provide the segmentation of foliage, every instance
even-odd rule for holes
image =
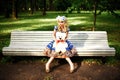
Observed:
[[[19,17],[20,12],[27,12],[31,13],[31,15],[36,11],[42,11],[43,14],[46,14],[45,12],[47,11],[45,10],[54,11],[64,11],[68,10],[70,14],[71,13],[73,12],[71,11],[75,11],[74,10],[78,12],[76,13],[80,13],[81,10],[89,11],[93,11],[94,9],[94,5],[96,1],[97,3],[97,10],[99,10],[99,13],[97,14],[101,14],[103,12],[107,11],[111,13],[113,15],[117,17],[120,17],[120,15],[116,13],[115,12],[115,11],[120,9],[120,0],[23,0],[25,1],[19,0],[11,0],[13,1],[7,0],[1,0],[0,5],[0,14],[3,14],[6,18],[10,18],[11,16],[12,14],[12,16],[17,18],[18,17]]]
[[[45,76],[44,80],[54,80],[52,75],[47,75],[49,76]]]
[[[10,56],[5,56],[7,57],[2,57],[2,58],[0,62],[0,63],[4,64],[8,62],[10,63],[14,61],[13,60]]]
[[[55,3],[56,10],[59,11],[63,11],[67,10],[67,8],[71,6],[72,3],[71,0],[55,0],[54,4]]]

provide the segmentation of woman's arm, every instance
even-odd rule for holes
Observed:
[[[53,38],[56,42],[56,30],[54,29],[53,34]]]
[[[69,33],[67,30],[65,39],[66,41],[68,37],[68,33]]]

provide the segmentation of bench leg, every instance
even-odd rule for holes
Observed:
[[[71,74],[74,70],[74,65],[70,58],[68,56],[66,59],[70,66],[70,72]]]
[[[46,64],[45,66],[46,68],[46,72],[50,72],[50,64],[54,59],[54,57],[50,57],[50,58]]]
[[[106,57],[104,57],[106,56],[102,57],[102,64],[105,64],[106,62]]]

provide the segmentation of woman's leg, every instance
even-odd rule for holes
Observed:
[[[45,68],[46,66],[46,72],[50,72],[50,64],[54,59],[54,57],[50,57],[50,58],[46,64]]]
[[[74,70],[74,65],[69,57],[66,57],[66,59],[70,66],[70,72],[71,74]]]

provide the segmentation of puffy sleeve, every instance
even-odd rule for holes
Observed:
[[[70,29],[68,26],[68,31],[69,33]]]
[[[54,30],[58,30],[58,27],[56,26],[54,26]]]

